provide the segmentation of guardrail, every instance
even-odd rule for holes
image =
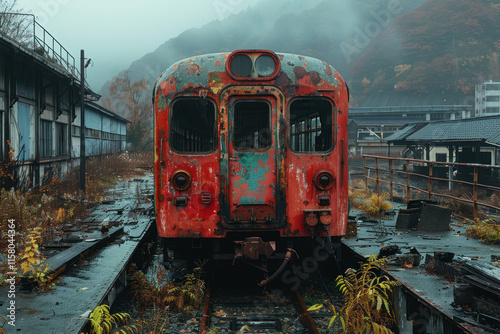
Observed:
[[[500,212],[500,187],[496,186],[500,183],[500,166],[465,163],[438,162],[425,160],[386,157],[371,155],[363,155],[364,173],[366,187],[373,183],[377,193],[380,193],[381,187],[385,185],[388,189],[389,194],[392,200],[396,189],[401,189],[403,193],[402,198],[407,201],[411,200],[414,194],[424,193],[429,200],[438,197],[473,205],[473,215],[476,220],[479,216],[479,207],[486,207]],[[374,170],[375,176],[371,175]],[[466,196],[470,192],[471,196]]]
[[[19,43],[43,57],[49,61],[57,64],[61,66],[76,78],[80,77],[79,71],[76,65],[75,59],[59,41],[36,21],[34,14],[14,13],[0,13],[3,16],[9,21],[14,22],[14,21],[8,17],[26,17],[27,19],[22,19],[15,21],[15,23],[18,26],[17,31],[23,31],[22,36],[16,36],[22,40],[18,40]],[[7,34],[8,37],[12,37]]]

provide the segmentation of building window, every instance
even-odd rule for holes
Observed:
[[[60,123],[56,123],[57,147],[56,155],[58,156],[62,156],[67,155],[68,141],[68,137],[67,124]]]
[[[441,120],[445,119],[445,117],[444,113],[431,113],[430,115],[430,119],[431,121],[436,120]]]
[[[58,107],[61,113],[64,114],[68,114],[70,107],[69,95],[68,88],[64,88],[63,85],[59,85],[59,92],[60,90],[58,101]]]
[[[80,126],[72,126],[72,136],[75,136],[80,137],[81,133]]]
[[[500,102],[500,96],[486,96],[486,102]]]
[[[5,70],[4,65],[3,56],[0,55],[0,90],[4,90],[5,88]]]
[[[486,86],[486,90],[488,91],[495,90],[500,90],[500,85],[498,84],[487,84]]]
[[[173,103],[170,125],[170,138],[169,143],[172,149],[179,153],[207,153],[213,151],[216,146],[216,142],[215,138],[216,132],[216,112],[214,103],[207,99],[197,98],[195,99],[181,99]],[[117,134],[117,141],[121,136]]]
[[[44,104],[50,106],[54,106],[54,93],[53,84],[52,82],[48,80],[44,80],[43,82],[42,93],[42,100]]]
[[[499,107],[486,107],[486,113],[491,114],[498,114],[499,112]]]
[[[3,139],[3,121],[4,113],[1,109],[0,112],[0,162],[3,161],[4,157],[3,154],[3,146],[5,142]],[[6,149],[8,150],[9,148],[6,144]]]
[[[436,153],[435,160],[437,162],[447,162],[447,154],[445,153]]]
[[[18,76],[16,80],[17,93],[21,96],[31,99],[33,99],[35,94],[33,68],[30,66],[23,66],[19,71]]]
[[[333,127],[332,110],[332,105],[329,101],[322,99],[297,99],[292,102],[290,106],[290,133],[289,144],[292,150],[298,152],[324,152],[330,150],[333,146],[333,138],[332,131]]]
[[[88,138],[100,138],[100,135],[101,131],[96,129],[91,129],[86,127],[85,130],[85,137]]]
[[[51,157],[52,155],[52,122],[43,120],[41,122],[40,137],[41,135],[40,142],[40,157]]]

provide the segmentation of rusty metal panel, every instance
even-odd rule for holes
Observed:
[[[183,60],[169,67],[158,80],[155,87],[155,134],[156,204],[159,223],[159,235],[165,237],[189,237],[196,231],[201,231],[203,237],[221,237],[231,226],[227,224],[232,219],[247,220],[269,218],[281,224],[254,224],[254,230],[265,226],[281,231],[282,236],[311,236],[311,230],[306,226],[304,211],[308,209],[331,212],[331,222],[323,217],[319,234],[326,236],[325,227],[333,237],[344,234],[347,222],[347,164],[347,145],[343,144],[347,136],[347,111],[348,107],[347,88],[343,80],[333,67],[316,59],[289,54],[276,54],[281,62],[280,73],[265,82],[234,80],[226,71],[228,54],[212,54]],[[213,100],[216,105],[218,145],[215,152],[205,155],[177,154],[170,149],[168,133],[172,101],[179,97],[194,97]],[[334,120],[331,133],[335,138],[330,151],[317,154],[298,154],[287,150],[288,130],[289,123],[287,110],[292,99],[297,96],[328,98],[334,106],[332,116]],[[240,152],[233,147],[231,128],[234,120],[231,114],[231,98],[240,97],[269,100],[272,105],[272,146],[265,152]],[[170,178],[175,169],[187,170],[193,177],[193,188],[186,192],[176,192],[170,185]],[[335,178],[332,188],[321,192],[313,185],[312,180],[316,172],[322,169],[329,169]],[[178,208],[172,204],[176,196],[187,198],[187,206]],[[202,200],[208,191],[214,197],[207,207]],[[321,206],[319,198],[330,198],[330,204],[323,200]],[[237,224],[237,228],[243,228],[245,224]]]

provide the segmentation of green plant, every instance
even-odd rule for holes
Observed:
[[[198,263],[198,267],[195,268],[193,273],[185,275],[186,280],[183,284],[179,285],[174,284],[168,289],[167,294],[163,300],[166,305],[181,310],[188,311],[199,308],[203,299],[205,290],[205,282],[201,279],[202,269],[206,261],[202,263]]]
[[[379,273],[385,265],[385,259],[377,259],[376,255],[371,255],[367,262],[362,264],[360,270],[349,269],[344,276],[339,275],[336,280],[337,285],[344,298],[344,304],[338,312],[332,304],[332,310],[334,314],[330,321],[328,329],[339,319],[341,324],[342,330],[346,333],[355,334],[370,333],[372,330],[374,334],[382,333],[393,333],[389,328],[395,324],[395,320],[390,301],[389,294],[392,290],[392,287],[399,285],[399,282],[390,280],[386,275],[379,275]],[[323,306],[318,304],[309,308],[309,310],[317,310]]]
[[[89,316],[90,326],[90,331],[82,334],[106,334],[110,333],[112,329],[123,325],[127,323],[130,319],[130,315],[126,313],[120,313],[110,314],[109,306],[104,304],[98,306],[91,312]],[[126,333],[132,333],[137,332],[137,327],[126,326]]]
[[[139,310],[142,314],[147,307],[154,307],[174,309],[188,311],[199,308],[203,298],[205,290],[205,283],[202,278],[202,271],[206,261],[197,262],[197,266],[191,274],[186,275],[183,283],[166,282],[166,272],[164,268],[159,266],[156,270],[156,275],[148,277],[141,271],[137,271],[133,274],[131,283],[133,300],[137,301]]]

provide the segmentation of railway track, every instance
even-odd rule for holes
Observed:
[[[311,315],[308,311],[301,294],[298,290],[292,291],[282,283],[275,283],[263,288],[252,282],[244,272],[240,272],[235,275],[227,276],[210,282],[206,294],[202,318],[199,329],[199,333],[204,334],[211,332],[248,333],[320,333]]]

